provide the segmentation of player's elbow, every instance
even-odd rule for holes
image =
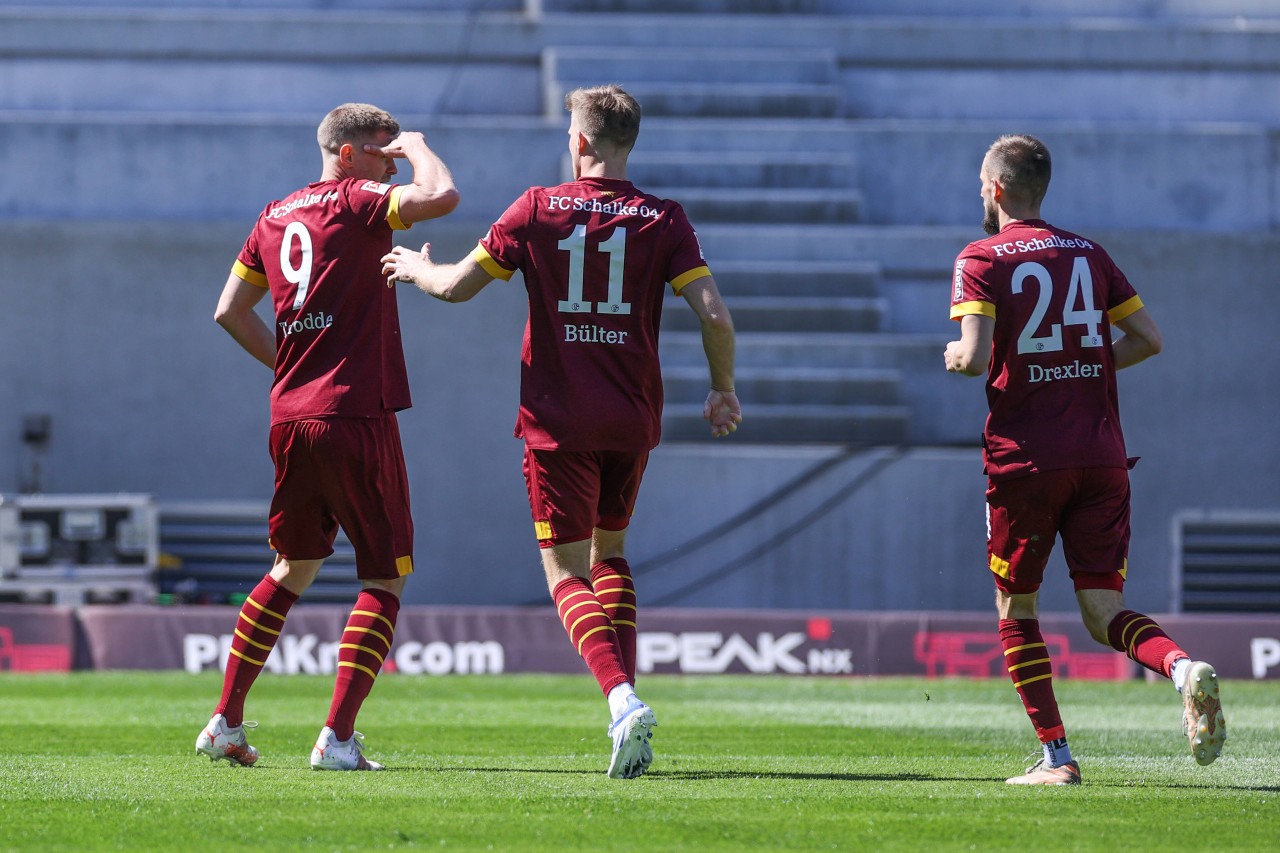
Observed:
[[[455,210],[460,201],[460,194],[455,187],[450,187],[438,194],[432,205],[436,217],[447,215]]]

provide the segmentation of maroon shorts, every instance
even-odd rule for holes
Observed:
[[[1127,554],[1130,536],[1130,490],[1127,470],[1119,468],[1081,468],[1048,471],[988,484],[987,505],[989,564],[999,590],[1012,594],[1035,593],[1041,585],[1044,570],[1058,533],[1062,535],[1064,556],[1076,589],[1122,590],[1127,569]]]
[[[397,421],[393,412],[381,418],[343,418],[303,420],[274,424],[270,431],[270,451],[276,469],[275,492],[271,505],[269,530],[271,546],[284,558],[292,560],[315,560],[330,557],[339,525],[355,548],[357,576],[362,579],[394,579],[412,573],[413,526],[410,511],[408,484]]]
[[[594,528],[615,531],[625,530],[629,523],[648,458],[648,452],[588,451],[583,452],[533,449],[526,446],[523,467],[536,535],[541,549],[591,538]]]

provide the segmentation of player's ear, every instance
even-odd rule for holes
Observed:
[[[576,146],[578,155],[582,155],[586,153],[589,147],[588,139],[580,131],[576,138],[577,142]]]
[[[339,153],[340,162],[344,165],[351,165],[354,160],[354,146],[350,143],[344,143],[340,146]]]

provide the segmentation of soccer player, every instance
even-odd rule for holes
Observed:
[[[617,85],[575,90],[567,96],[569,149],[575,180],[552,188],[530,188],[508,208],[470,255],[452,265],[434,264],[425,245],[420,253],[397,247],[383,259],[388,282],[410,281],[430,295],[452,303],[468,300],[495,278],[507,281],[520,269],[528,295],[529,316],[523,340],[520,406],[514,434],[525,441],[523,469],[548,587],[568,636],[608,698],[613,749],[608,776],[635,779],[651,766],[654,713],[636,695],[636,595],[623,543],[649,453],[659,440],[663,389],[658,356],[659,323],[666,282],[687,301],[700,319],[711,384],[704,411],[714,438],[734,432],[742,416],[734,388],[734,332],[732,322],[681,205],[643,193],[626,179],[627,158],[637,138],[641,115],[639,104]]]
[[[1037,594],[1056,536],[1060,534],[1084,624],[1097,641],[1121,651],[1146,668],[1170,678],[1184,698],[1184,726],[1195,761],[1206,766],[1220,755],[1226,735],[1215,669],[1205,662],[1193,661],[1151,618],[1126,608],[1123,597],[1130,532],[1129,467],[1119,416],[1116,372],[1161,352],[1161,333],[1128,280],[1098,243],[1050,225],[1039,217],[1051,175],[1050,154],[1043,142],[1030,136],[1007,135],[997,139],[985,154],[980,173],[985,230],[991,237],[970,244],[959,254],[954,270],[950,317],[960,322],[961,338],[946,345],[945,369],[968,376],[987,374],[986,391],[990,409],[983,437],[987,503],[989,567],[994,576],[1000,636],[1008,671],[1043,746],[1043,757],[1009,784],[1078,785],[1081,772],[1071,753],[1052,688],[1051,665],[1038,624]],[[1113,341],[1112,325],[1124,334]]]
[[[272,369],[270,447],[276,473],[269,523],[270,542],[277,554],[272,569],[247,597],[238,616],[219,703],[196,743],[197,752],[247,767],[258,761],[258,751],[247,743],[243,720],[245,699],[280,634],[291,606],[315,579],[341,525],[354,547],[361,589],[341,639],[335,688],[329,715],[310,757],[313,770],[381,770],[381,765],[366,758],[353,724],[391,646],[402,588],[413,567],[413,533],[406,473],[395,412],[411,406],[395,294],[385,287],[378,260],[391,248],[392,231],[452,212],[459,200],[450,173],[419,132],[403,132],[391,114],[368,104],[348,103],[335,108],[320,123],[317,135],[323,161],[321,179],[266,207],[242,249],[222,292],[215,318],[248,353]],[[275,309],[274,329],[268,327],[253,308],[269,291]],[[398,157],[409,161],[413,183],[390,185]]]

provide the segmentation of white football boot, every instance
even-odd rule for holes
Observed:
[[[234,765],[247,767],[252,765],[259,759],[258,751],[247,743],[247,739],[244,729],[257,727],[257,722],[244,722],[241,726],[233,727],[228,726],[222,714],[215,714],[206,727],[202,730],[195,743],[196,753],[209,756],[211,761],[225,760]]]
[[[322,730],[312,751],[310,759],[311,769],[316,770],[357,771],[376,771],[385,769],[382,764],[367,759],[363,754],[363,734],[355,731],[348,741],[339,741],[330,727],[326,726]]]
[[[610,726],[608,730],[613,742],[613,748],[608,774],[609,778],[630,779],[642,775],[649,769],[653,756],[650,742],[657,724],[655,716],[649,707],[633,695],[628,700],[626,708]]]

